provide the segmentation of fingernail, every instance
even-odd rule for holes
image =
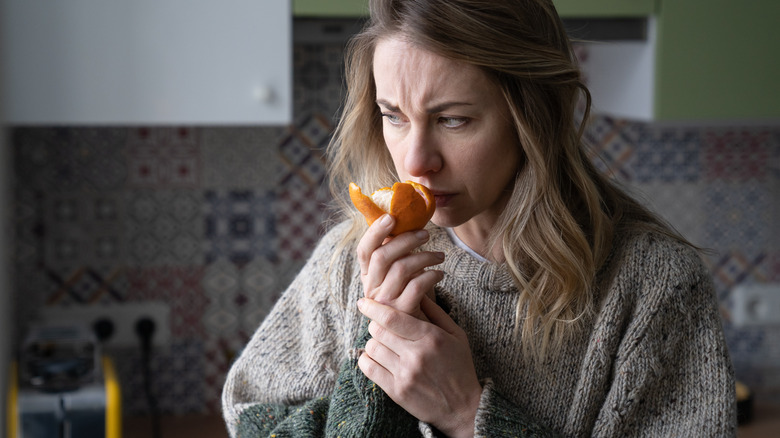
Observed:
[[[380,221],[381,225],[385,226],[389,226],[392,222],[392,218],[390,215],[384,214]]]
[[[443,260],[445,259],[445,254],[442,252],[435,252],[434,254],[438,259]]]
[[[429,233],[425,230],[420,230],[415,233],[416,237],[421,240],[427,240],[429,236]]]
[[[364,302],[363,298],[362,298],[357,301],[357,307],[362,310]]]

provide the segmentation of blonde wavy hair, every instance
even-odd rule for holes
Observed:
[[[608,180],[592,164],[582,137],[590,107],[590,93],[584,84],[565,28],[550,0],[370,0],[370,20],[347,46],[345,65],[347,92],[342,115],[328,150],[331,190],[341,212],[350,217],[353,225],[344,246],[354,243],[365,231],[365,222],[350,204],[345,189],[352,180],[365,189],[391,185],[398,178],[382,135],[381,115],[375,101],[375,86],[372,72],[374,48],[378,40],[398,35],[427,51],[481,68],[500,88],[509,106],[525,161],[517,174],[512,194],[492,238],[492,244],[500,242],[508,266],[520,291],[514,323],[527,353],[541,359],[551,347],[559,346],[584,318],[592,314],[595,306],[592,289],[595,277],[610,252],[614,233],[621,228],[645,227],[676,236],[669,227]],[[579,118],[577,108],[581,98],[585,102],[584,117]]]

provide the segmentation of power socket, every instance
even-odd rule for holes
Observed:
[[[741,285],[734,289],[732,293],[734,306],[732,312],[732,321],[737,326],[775,325],[780,324],[780,283],[775,283],[771,284],[759,284]]]
[[[40,321],[49,324],[82,324],[91,329],[96,322],[104,319],[110,321],[113,325],[113,333],[103,344],[104,348],[121,347],[136,347],[140,346],[140,340],[136,332],[136,323],[144,318],[149,318],[155,322],[155,329],[152,341],[152,346],[164,346],[170,341],[170,308],[166,303],[150,301],[143,302],[102,304],[61,308],[44,308],[39,314]]]

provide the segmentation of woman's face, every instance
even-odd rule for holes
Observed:
[[[475,250],[480,244],[472,239],[484,239],[489,233],[507,202],[521,159],[520,147],[505,100],[499,88],[477,67],[451,60],[417,48],[398,38],[381,39],[376,46],[373,63],[377,94],[376,101],[383,116],[383,136],[400,179],[422,183],[431,189],[436,198],[437,208],[432,221],[440,226],[453,227],[461,238]]]

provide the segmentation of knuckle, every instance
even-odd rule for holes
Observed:
[[[397,261],[399,262],[394,263],[391,269],[393,274],[401,278],[406,278],[410,277],[411,270],[407,263],[401,261]]]
[[[432,332],[427,338],[429,346],[429,351],[437,351],[445,347],[447,341],[441,333],[437,332]]]
[[[421,354],[413,354],[408,358],[407,365],[408,363],[407,374],[408,380],[412,381],[416,381],[420,376],[425,367],[426,362],[425,357]]]
[[[370,378],[376,374],[376,367],[377,367],[376,363],[372,360],[365,354],[358,359],[358,365],[361,370],[366,376]]]
[[[394,312],[390,308],[383,310],[381,315],[381,319],[384,323],[383,326],[393,326],[399,324],[401,321],[401,316],[398,312]]]
[[[369,263],[373,264],[384,265],[388,262],[388,257],[385,252],[381,248],[372,252],[369,258]]]
[[[397,397],[401,400],[408,400],[413,398],[414,396],[415,385],[407,379],[403,379],[402,381],[397,383],[394,388],[396,392]]]
[[[356,250],[357,257],[360,262],[367,262],[369,261],[371,256],[371,252],[366,246],[363,242],[360,242],[357,247]]]
[[[369,323],[368,330],[372,337],[375,338],[381,338],[385,332],[385,329],[375,321],[373,321]],[[375,339],[370,339],[369,342],[374,340]]]
[[[407,291],[410,295],[417,296],[425,293],[429,287],[428,283],[424,281],[422,277],[418,277],[410,281],[407,285]]]
[[[364,349],[367,354],[372,357],[376,356],[376,355],[378,348],[378,343],[377,341],[373,339],[369,339],[366,343]]]

